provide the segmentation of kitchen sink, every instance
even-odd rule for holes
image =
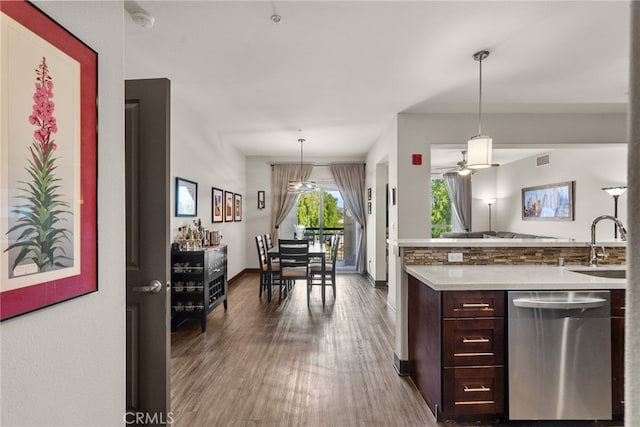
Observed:
[[[570,270],[570,271],[582,274],[606,278],[619,279],[626,279],[626,270],[620,269],[591,268],[593,269],[575,270]]]

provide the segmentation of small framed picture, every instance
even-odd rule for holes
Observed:
[[[372,200],[372,189],[369,187],[367,190],[367,200],[370,201]]]
[[[223,212],[224,208],[223,197],[223,190],[216,188],[212,188],[212,223],[218,223],[223,222]]]
[[[257,192],[257,204],[258,209],[264,209],[265,207],[265,191],[261,190]]]
[[[175,217],[193,217],[197,215],[197,183],[180,177],[176,177],[175,198]]]
[[[242,195],[240,194],[234,194],[234,221],[242,221]]]
[[[371,215],[372,211],[372,203],[370,202],[368,202],[368,214]]]
[[[226,191],[225,192],[225,198],[224,221],[227,222],[231,222],[235,219],[233,217],[234,211],[234,193]]]

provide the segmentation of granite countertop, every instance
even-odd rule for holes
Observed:
[[[521,265],[503,266],[489,265],[429,266],[411,265],[405,267],[406,272],[437,291],[470,290],[546,290],[626,289],[626,279],[617,279],[592,276],[570,270],[625,270],[626,266],[622,265],[593,267],[572,265],[562,267],[556,266],[543,266]]]
[[[526,239],[496,238],[486,238],[482,239],[478,238],[420,238],[410,239],[388,239],[387,241],[390,246],[405,247],[589,247],[591,242],[579,241],[575,241],[572,239],[558,239],[548,238]],[[627,242],[619,240],[598,240],[598,246],[617,247],[625,247]]]

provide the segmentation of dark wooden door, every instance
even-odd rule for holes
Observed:
[[[169,366],[170,362],[169,261],[170,196],[170,83],[168,79],[126,80],[125,87],[126,202],[126,242],[127,290],[126,294],[127,362],[127,406],[126,423],[136,425],[166,425],[172,422],[170,411],[170,385]]]

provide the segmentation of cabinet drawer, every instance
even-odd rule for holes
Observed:
[[[444,368],[443,389],[443,408],[446,415],[451,417],[480,414],[498,414],[504,412],[504,367],[457,367],[457,368]]]
[[[443,317],[499,317],[504,316],[504,305],[505,293],[502,291],[479,291],[475,292],[463,291],[448,291],[443,293]]]
[[[611,290],[611,317],[625,317],[625,290],[621,289]]]
[[[457,366],[502,365],[504,361],[504,319],[443,319],[443,362],[446,367]]]

